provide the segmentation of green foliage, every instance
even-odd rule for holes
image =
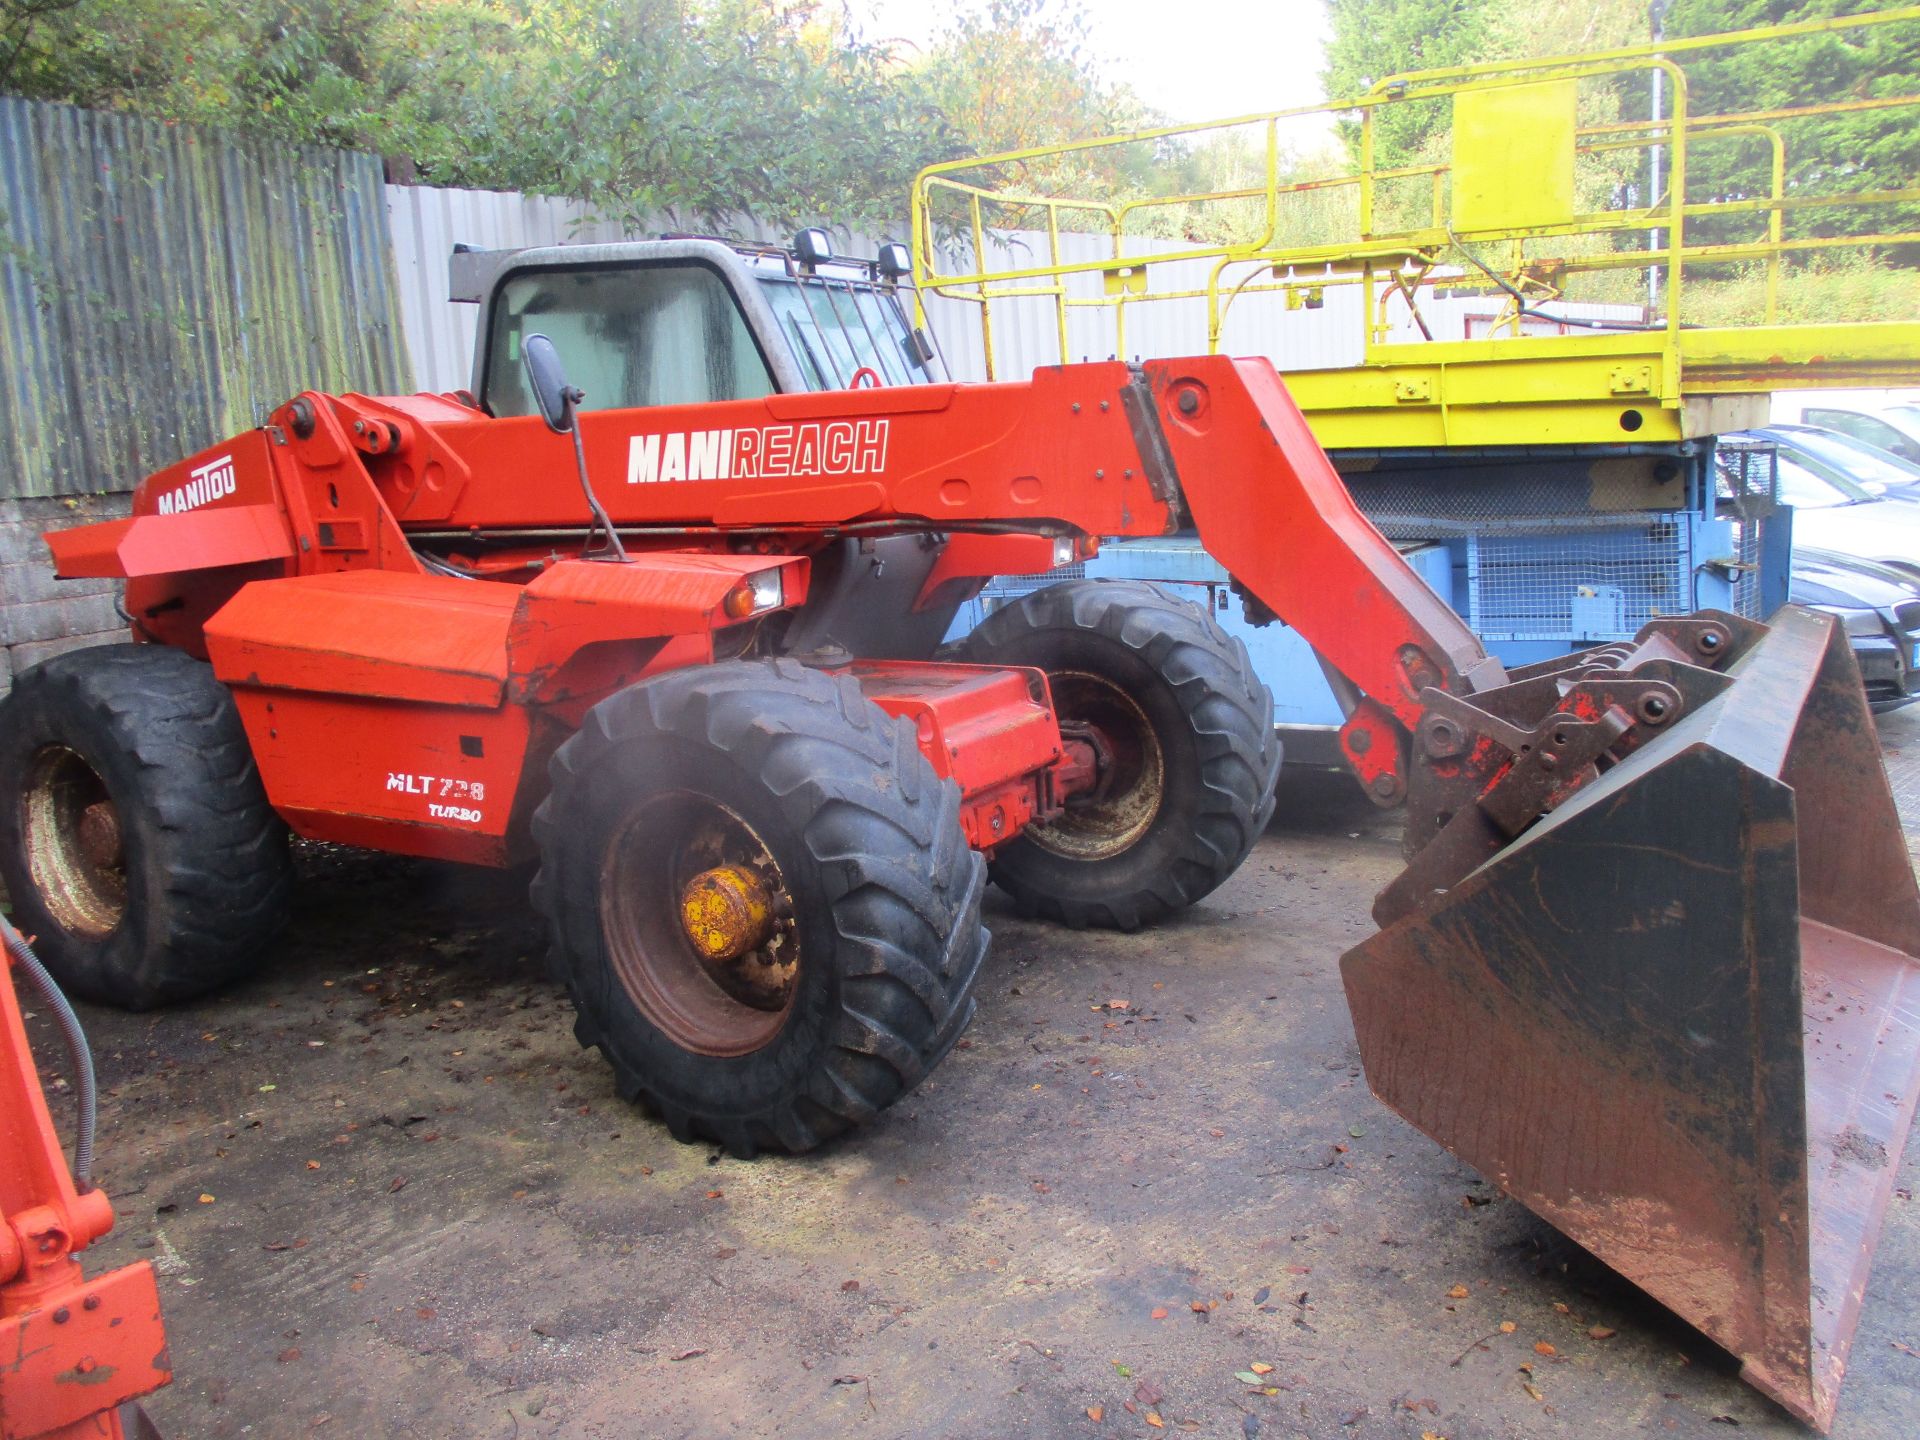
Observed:
[[[17,93],[292,140],[376,151],[429,182],[580,195],[620,218],[668,215],[709,224],[748,211],[769,224],[824,217],[848,223],[894,217],[912,171],[958,144],[922,89],[878,48],[845,31],[816,0],[243,0],[0,0],[0,44],[19,34],[6,82]]]
[[[1694,116],[1913,94],[1920,69],[1920,24],[1896,24],[1785,39],[1705,54],[1688,60],[1689,110]],[[1920,173],[1920,106],[1777,121],[1787,151],[1787,194],[1830,194],[1910,187]],[[1859,0],[1676,0],[1666,22],[1669,35],[1699,35],[1876,10],[1884,6]],[[1768,193],[1770,150],[1758,138],[1689,144],[1687,194],[1692,201],[1761,197]],[[1857,206],[1814,209],[1789,217],[1788,235],[1844,235],[1920,227],[1920,207]],[[1759,238],[1764,220],[1715,217],[1690,223],[1690,240],[1714,242]]]
[[[1488,59],[1497,7],[1489,0],[1330,0],[1331,35],[1324,78],[1330,99],[1354,99],[1377,82],[1397,73],[1450,67]],[[1386,105],[1375,110],[1374,131],[1375,164],[1384,167],[1416,163],[1445,145],[1451,106],[1441,100]],[[1342,134],[1357,157],[1360,127],[1354,120],[1342,123]]]
[[[1884,258],[1868,251],[1855,250],[1816,255],[1806,263],[1786,267],[1780,279],[1777,312],[1779,324],[1920,321],[1920,272],[1888,263]],[[1689,278],[1683,293],[1684,322],[1691,325],[1732,326],[1759,324],[1766,314],[1764,267],[1757,263],[1741,267],[1726,279]]]

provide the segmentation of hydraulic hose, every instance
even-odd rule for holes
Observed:
[[[54,980],[13,925],[0,914],[0,939],[54,1016],[66,1045],[75,1079],[77,1111],[77,1129],[72,1170],[76,1189],[83,1194],[93,1189],[91,1177],[97,1120],[96,1080],[92,1054],[77,1014]]]

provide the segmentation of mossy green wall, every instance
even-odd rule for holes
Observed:
[[[373,156],[255,142],[120,115],[0,98],[0,499],[128,491],[144,474],[261,421],[271,409],[302,389],[402,393],[411,386],[396,297],[380,164]]]

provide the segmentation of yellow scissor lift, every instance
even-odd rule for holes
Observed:
[[[1786,597],[1786,530],[1749,503],[1736,526],[1716,499],[1713,437],[1765,423],[1772,390],[1920,383],[1920,307],[1884,320],[1788,324],[1821,257],[1919,245],[1920,176],[1899,188],[1821,192],[1791,183],[1794,139],[1835,117],[1920,107],[1920,78],[1889,74],[1863,94],[1797,108],[1694,114],[1688,67],[1819,33],[1847,45],[1890,25],[1920,34],[1920,6],[1593,53],[1393,75],[1351,100],[941,163],[916,177],[912,211],[919,318],[934,308],[954,368],[1019,379],[1037,363],[1225,351],[1269,354],[1362,506],[1430,578],[1509,664],[1629,637],[1649,618],[1714,604],[1762,615]],[[1304,648],[1274,628],[1242,630],[1294,730],[1289,755],[1315,755],[1340,716]],[[1099,573],[1202,584],[1231,628],[1241,628],[1219,568],[1177,539],[1108,548]],[[1149,151],[1177,163],[1181,152],[1238,156],[1238,183],[1173,195],[1130,193],[1123,157]],[[1444,158],[1384,166],[1374,156],[1400,107],[1446,107]],[[1305,130],[1329,155],[1334,125],[1346,125],[1354,163],[1305,164],[1290,143]],[[1728,148],[1720,185],[1707,194],[1688,160]],[[1742,286],[1741,325],[1694,323],[1726,302],[1729,283]],[[1658,76],[1661,119],[1621,118],[1627,104],[1643,113]],[[1657,173],[1659,194],[1627,191]]]
[[[988,377],[995,373],[995,318],[1009,303],[1050,306],[1062,362],[1086,352],[1084,320],[1101,317],[1114,355],[1130,356],[1129,317],[1151,307],[1177,307],[1192,324],[1185,349],[1216,352],[1235,309],[1262,295],[1296,309],[1319,308],[1336,288],[1357,286],[1358,364],[1287,370],[1290,389],[1329,450],[1674,442],[1755,423],[1765,408],[1722,401],[1786,388],[1920,383],[1920,324],[1909,316],[1874,322],[1780,324],[1780,290],[1785,267],[1818,254],[1920,245],[1916,229],[1824,234],[1839,209],[1909,220],[1920,197],[1920,176],[1903,188],[1815,193],[1788,187],[1789,143],[1798,124],[1847,113],[1920,107],[1920,92],[1858,97],[1787,109],[1696,115],[1689,110],[1687,65],[1701,58],[1821,32],[1847,38],[1884,25],[1920,25],[1920,6],[1578,55],[1416,72],[1389,77],[1354,99],[1202,124],[1176,126],[937,164],[917,176],[912,199],[917,287],[923,292],[977,305]],[[1035,193],[1000,177],[1068,170],[1100,151],[1235,139],[1265,173],[1252,184],[1200,193],[1103,198]],[[1451,105],[1449,158],[1388,168],[1374,164],[1376,131],[1394,107]],[[1761,276],[1762,323],[1720,327],[1686,323],[1702,275],[1723,277],[1736,266]],[[1289,179],[1285,135],[1317,120],[1354,126],[1359,160],[1344,172]],[[1440,292],[1478,292],[1498,307],[1474,338],[1398,339]],[[1532,334],[1578,298],[1616,299],[1650,273],[1653,302],[1611,334],[1578,325],[1563,334]],[[1689,193],[1688,154],[1742,139],[1760,158],[1735,197]],[[1597,84],[1662,78],[1664,118],[1581,123]],[[1663,192],[1636,208],[1593,208],[1616,157],[1651,153],[1664,165]],[[1699,221],[1745,216],[1751,236],[1694,241]],[[996,264],[990,242],[1008,230],[1023,232],[1018,258]],[[1074,258],[1070,241],[1103,235],[1102,254]],[[1155,284],[1161,274],[1191,275],[1204,263],[1203,283]],[[1890,77],[1891,87],[1920,91],[1916,77]],[[1168,232],[1203,237],[1167,244]]]

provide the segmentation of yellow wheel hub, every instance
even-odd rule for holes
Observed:
[[[741,866],[723,865],[700,872],[688,882],[681,894],[680,915],[683,930],[697,952],[710,962],[730,961],[757,950],[768,942],[774,926],[773,904],[757,876]]]

